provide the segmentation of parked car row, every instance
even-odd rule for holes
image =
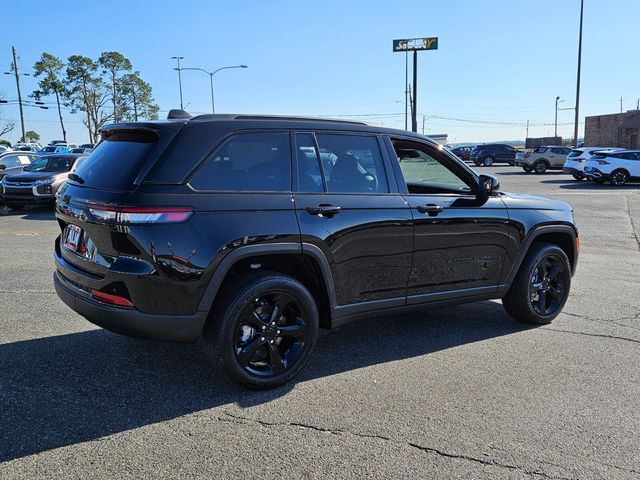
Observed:
[[[92,144],[83,144],[79,145],[74,143],[70,143],[60,140],[54,140],[44,147],[40,146],[40,144],[33,142],[21,142],[14,144],[11,148],[4,146],[0,146],[0,154],[12,151],[30,152],[44,154],[79,153],[88,153],[93,149],[94,145]]]
[[[73,173],[88,155],[60,154],[36,155],[25,152],[17,153],[14,152],[0,156],[0,173],[5,172],[0,183],[0,201],[10,209],[19,210],[28,205],[53,204],[58,189]]]

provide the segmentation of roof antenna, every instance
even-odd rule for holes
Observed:
[[[167,115],[167,119],[187,119],[192,117],[192,115],[185,111],[180,109],[171,109]]]

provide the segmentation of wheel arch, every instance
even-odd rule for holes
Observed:
[[[221,288],[230,280],[243,272],[262,269],[282,273],[297,279],[310,291],[316,300],[320,316],[320,328],[331,328],[333,306],[336,304],[333,279],[328,261],[322,251],[314,245],[295,243],[275,243],[241,247],[226,255],[220,262],[216,268],[198,307],[199,311],[211,311]]]
[[[578,234],[575,228],[568,224],[563,224],[559,225],[547,225],[536,227],[530,231],[523,243],[520,253],[509,274],[505,282],[506,289],[510,287],[514,280],[516,275],[533,244],[537,242],[543,242],[553,244],[559,246],[567,255],[571,265],[571,274],[574,274],[577,266],[579,247]]]

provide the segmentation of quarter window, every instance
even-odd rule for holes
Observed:
[[[319,155],[323,169],[328,192],[363,193],[388,192],[389,188],[377,139],[375,136],[334,134],[317,134],[317,141],[320,147]]]
[[[291,161],[289,137],[288,133],[275,133],[248,133],[236,135],[228,140],[207,159],[191,181],[190,185],[197,190],[232,191],[291,191]]]

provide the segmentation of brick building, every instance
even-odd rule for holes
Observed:
[[[623,113],[593,116],[585,118],[585,132],[584,141],[586,146],[607,146],[631,149],[640,149],[640,110],[631,110]]]

